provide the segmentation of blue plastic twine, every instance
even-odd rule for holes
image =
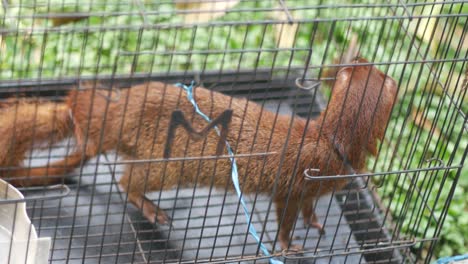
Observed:
[[[275,259],[271,258],[271,255],[263,243],[261,242],[255,227],[251,224],[250,217],[246,204],[242,196],[242,193],[240,189],[238,175],[238,171],[236,161],[231,147],[228,141],[226,139],[226,146],[228,153],[231,157],[230,158],[232,169],[231,174],[232,180],[238,196],[242,205],[249,229],[249,233],[254,237],[261,249],[265,256],[270,257],[269,262],[272,264],[283,264],[283,262]],[[207,122],[211,122],[211,119],[200,110],[193,96],[193,86],[196,84],[193,80],[189,86],[179,83],[175,84],[175,86],[182,88],[187,92],[187,99],[191,102],[194,107],[197,114],[204,118]],[[215,130],[219,136],[220,134],[219,127],[215,126]]]
[[[464,254],[466,255],[461,255],[448,257],[444,257],[439,259],[434,263],[436,264],[447,264],[452,263],[456,261],[468,260],[468,254]]]

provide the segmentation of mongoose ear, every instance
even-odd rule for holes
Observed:
[[[360,57],[359,55],[355,57],[352,62],[354,64],[364,63],[368,63],[370,62],[366,59],[362,57]]]
[[[397,85],[395,81],[391,78],[387,76],[386,75],[384,84],[385,92],[386,92],[391,95],[392,95],[393,98],[396,97],[397,91]]]
[[[342,69],[336,74],[336,78],[335,85],[333,88],[333,94],[340,93],[342,93],[347,90],[351,81],[351,76],[353,72],[353,68],[351,67],[346,67]]]
[[[348,88],[349,82],[350,82],[353,69],[352,67],[346,67],[341,69],[339,69],[341,70],[337,73],[335,85],[333,90],[345,90]]]
[[[354,70],[350,67],[346,67],[341,69],[340,69],[338,73],[337,74],[337,80],[342,81],[347,81],[351,78],[352,70]]]

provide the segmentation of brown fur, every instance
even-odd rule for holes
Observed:
[[[41,101],[35,101],[27,99],[22,99],[14,103],[10,100],[0,110],[0,149],[0,177],[5,178],[12,178],[9,182],[14,185],[19,186],[24,186],[45,185],[59,182],[61,177],[56,177],[72,171],[76,165],[83,159],[81,154],[77,152],[71,155],[64,160],[53,163],[46,167],[34,168],[21,168],[19,167],[25,158],[25,153],[35,145],[41,143],[45,143],[48,145],[61,140],[71,134],[68,109],[67,105]],[[40,177],[23,177],[28,175]],[[69,162],[73,167],[68,166]]]
[[[339,73],[327,110],[306,127],[306,120],[298,117],[284,116],[261,110],[260,106],[244,99],[237,99],[202,88],[195,88],[195,99],[204,113],[214,118],[230,107],[234,112],[227,139],[237,154],[274,152],[278,154],[265,157],[237,158],[241,188],[244,193],[258,192],[271,194],[276,204],[278,220],[281,224],[279,231],[279,241],[282,248],[287,248],[289,244],[289,235],[298,212],[301,207],[306,224],[321,228],[310,204],[321,195],[342,188],[347,180],[305,181],[303,171],[310,167],[321,169],[319,175],[348,174],[343,159],[335,152],[335,143],[357,171],[364,168],[366,153],[375,154],[377,141],[382,138],[397,91],[395,82],[372,66],[361,66],[343,68]],[[11,147],[0,153],[0,166],[17,166],[24,157],[24,152],[31,147],[32,135],[36,141],[47,140],[52,133],[57,140],[65,137],[70,129],[68,109],[72,112],[75,136],[84,153],[83,158],[91,157],[114,149],[128,160],[162,158],[171,114],[179,108],[199,131],[208,123],[194,112],[194,108],[181,88],[152,81],[123,91],[118,102],[109,101],[92,90],[74,91],[70,93],[66,104],[43,103],[33,110],[29,104],[20,105],[16,110],[3,110],[0,121],[0,135],[8,134],[0,142]],[[160,162],[127,165],[120,186],[127,192],[129,201],[141,209],[146,218],[152,222],[166,223],[169,219],[160,208],[144,196],[146,192],[163,190],[179,185],[189,185],[194,184],[224,188],[232,185],[229,159]],[[193,157],[215,155],[219,137],[213,129],[204,140],[192,141],[186,132],[179,128],[176,133],[172,147],[171,157]],[[60,163],[56,171],[37,171],[29,172],[31,179],[41,178],[45,175],[59,175],[82,163],[79,151]],[[15,120],[22,120],[21,125],[12,130]],[[21,184],[31,185],[24,179]],[[36,111],[39,118],[32,118]],[[36,134],[29,133],[34,128]]]

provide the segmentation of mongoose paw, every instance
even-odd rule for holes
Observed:
[[[292,244],[289,248],[290,251],[298,252],[303,251],[303,247],[299,245],[295,244]]]
[[[153,224],[157,223],[162,225],[166,225],[171,224],[171,220],[170,218],[165,211],[155,205],[155,204],[145,197],[144,199],[144,203],[142,209],[144,217]]]
[[[164,210],[160,209],[156,211],[155,218],[158,223],[158,224],[165,225],[170,225],[172,224],[172,220],[167,214]]]
[[[306,228],[308,227],[317,229],[321,235],[325,235],[325,229],[322,224],[318,223],[320,222],[313,221],[309,221],[305,219],[304,220],[304,227]]]
[[[295,253],[299,253],[303,251],[303,247],[299,245],[295,244],[292,244],[288,247],[287,243],[286,245],[282,244],[281,247],[283,251]]]
[[[289,240],[284,239],[280,239],[279,241],[281,249],[284,251],[293,252],[299,252],[303,250],[302,246],[295,244],[289,244]]]

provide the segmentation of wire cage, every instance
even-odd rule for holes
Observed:
[[[2,236],[27,230],[23,240],[50,237],[50,245],[41,251],[49,263],[216,263],[281,261],[285,263],[429,263],[441,252],[440,244],[457,247],[446,226],[462,219],[465,208],[450,203],[454,200],[464,200],[468,172],[463,165],[467,154],[467,101],[468,3],[464,1],[403,1],[213,0],[112,1],[38,0],[5,0],[1,2],[0,53],[0,132],[6,144],[0,152],[0,177],[15,184],[24,197],[9,198],[10,187],[0,187],[0,213],[6,215],[25,206],[30,220],[23,228],[14,214],[11,221],[1,222],[0,260],[10,263],[43,263],[28,242],[24,251],[16,251],[13,236]],[[170,224],[153,224],[129,200],[129,196],[118,183],[127,167],[178,162],[197,162],[199,168],[211,159],[266,160],[272,155],[285,160],[285,153],[245,148],[246,152],[235,151],[237,142],[230,140],[234,152],[219,156],[205,155],[194,156],[182,151],[169,157],[129,158],[117,145],[109,152],[98,143],[97,156],[86,160],[83,153],[76,169],[61,175],[52,174],[54,162],[62,160],[90,142],[70,134],[60,141],[60,130],[39,142],[41,106],[50,103],[57,113],[74,92],[94,91],[96,96],[87,101],[91,104],[100,98],[104,106],[98,120],[113,119],[112,104],[130,98],[133,87],[153,81],[190,88],[192,84],[236,98],[245,98],[276,118],[280,116],[311,122],[334,106],[330,103],[342,69],[355,66],[352,59],[358,55],[397,83],[397,95],[388,121],[382,127],[384,135],[377,145],[375,156],[369,154],[361,171],[347,170],[339,175],[311,174],[318,165],[313,164],[305,171],[285,173],[292,178],[295,173],[321,185],[336,176],[347,181],[342,188],[332,188],[308,206],[313,207],[324,232],[303,224],[303,216],[298,212],[292,220],[282,214],[283,221],[291,221],[290,243],[302,246],[288,249],[281,246],[274,194],[289,187],[278,183],[268,192],[242,192],[242,180],[259,171],[240,171],[241,195],[235,193],[231,179],[225,189],[197,183],[196,177],[215,177],[198,171],[192,180],[180,178],[178,184],[164,190],[146,193],[146,197],[168,213]],[[53,185],[28,186],[35,169],[41,166],[58,179]],[[11,164],[20,145],[25,141],[27,157],[18,164]],[[34,106],[31,119],[22,118],[21,109],[25,105]],[[166,150],[175,151],[187,142],[166,144]],[[148,129],[142,125],[132,130],[136,139]],[[295,160],[288,160],[277,168],[293,168]],[[296,130],[288,123],[277,121],[288,127],[288,136]],[[271,129],[258,127],[252,132],[269,133]],[[144,105],[127,104],[129,108],[146,109]],[[25,139],[17,135],[22,129],[29,133]],[[453,253],[464,253],[463,242]],[[233,164],[224,174],[230,180]],[[117,143],[125,134],[115,132]],[[251,235],[253,226],[261,243]],[[101,139],[112,137],[106,129]],[[345,154],[341,161],[345,168],[348,163]],[[73,121],[73,108],[66,112]],[[180,102],[189,102],[185,96],[179,96]],[[330,150],[342,154],[339,146]],[[161,119],[154,112],[154,123]],[[8,130],[9,120],[13,120],[13,127]],[[152,142],[142,142],[150,149]],[[151,84],[145,87],[151,93]]]

